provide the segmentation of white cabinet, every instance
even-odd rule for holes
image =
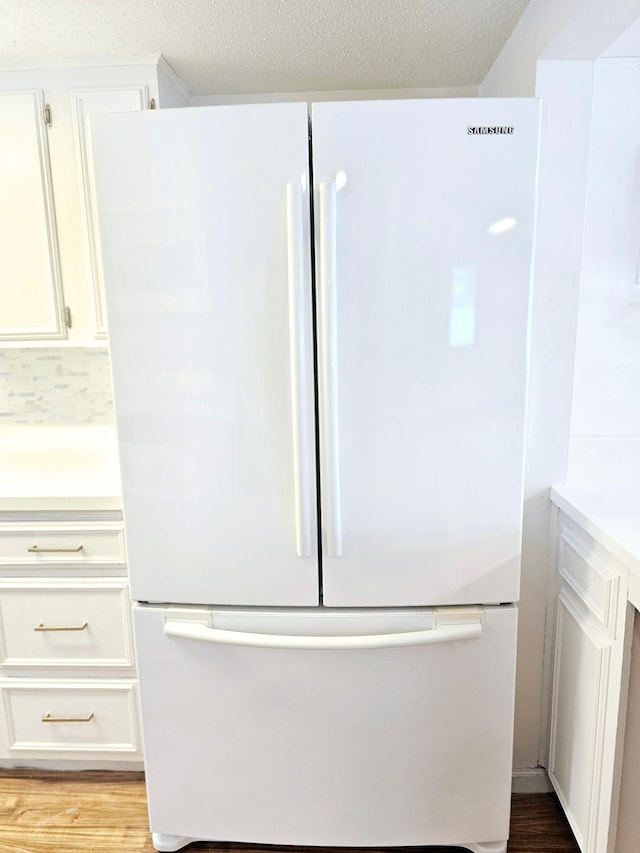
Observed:
[[[98,257],[97,240],[97,229],[94,194],[91,175],[88,128],[90,115],[107,112],[121,112],[146,109],[150,104],[148,86],[137,86],[124,88],[93,90],[71,90],[74,129],[76,142],[75,151],[78,162],[78,174],[80,182],[80,215],[83,232],[85,267],[89,289],[91,324],[96,338],[106,338],[106,323],[104,303],[104,294]]]
[[[35,337],[46,340],[64,337],[64,322],[59,254],[55,221],[47,135],[44,123],[44,101],[42,91],[0,92],[0,235],[0,268],[3,284],[0,290],[0,335],[6,339]]]
[[[13,767],[26,764],[47,767],[55,760],[88,767],[117,766],[139,768],[142,759],[139,738],[137,687],[128,584],[124,554],[123,525],[120,513],[40,513],[6,513],[0,516],[0,766]]]
[[[67,341],[71,344],[84,344],[106,338],[102,289],[97,261],[96,234],[87,129],[89,116],[97,112],[116,112],[187,104],[188,96],[167,64],[159,57],[147,58],[140,61],[98,66],[67,65],[50,68],[3,70],[0,74],[0,179],[3,189],[0,199],[0,275],[5,284],[0,295],[0,341]]]
[[[615,853],[636,853],[640,834],[640,619],[636,610],[633,626],[633,633],[630,657],[630,668],[629,685],[623,753],[624,757],[621,777],[619,809]]]
[[[589,535],[560,512],[559,516],[556,555],[558,589],[549,770],[549,775],[575,835],[582,853],[612,853],[614,847],[618,789],[622,746],[618,719],[624,711],[625,684],[624,673],[625,648],[628,641],[627,598],[627,570]]]

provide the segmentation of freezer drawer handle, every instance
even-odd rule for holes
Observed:
[[[301,184],[288,183],[286,187],[289,303],[290,364],[292,407],[294,481],[296,528],[296,550],[299,557],[311,556],[311,508],[310,503],[312,491],[310,471],[311,464],[309,455],[310,431],[308,419],[309,397],[307,382],[310,343],[307,337],[306,275],[303,245],[303,199]]]
[[[165,622],[164,631],[167,636],[196,640],[218,644],[258,647],[259,648],[317,650],[347,650],[368,649],[431,644],[478,638],[482,636],[482,621],[480,616],[477,621],[466,624],[443,625],[433,629],[417,631],[371,635],[349,636],[311,636],[277,635],[233,631],[211,628],[203,624],[192,622]]]
[[[342,557],[342,534],[338,406],[339,402],[338,387],[337,299],[336,264],[336,183],[320,183],[318,189],[319,208],[318,237],[318,275],[319,293],[318,304],[319,330],[318,349],[320,413],[320,458],[322,489],[322,521],[325,535],[324,550],[328,557]]]

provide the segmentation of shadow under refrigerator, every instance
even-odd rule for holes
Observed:
[[[91,120],[95,197],[109,329],[140,688],[150,822],[157,850],[175,850],[195,839],[326,846],[461,845],[476,853],[505,853],[509,824],[515,660],[520,561],[528,316],[539,128],[539,103],[526,99],[454,99],[257,105],[192,108],[96,116]]]

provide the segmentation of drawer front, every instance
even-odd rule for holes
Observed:
[[[208,640],[207,627],[198,639],[188,637],[196,613],[185,610],[184,623],[177,609],[138,605],[134,610],[144,727],[150,822],[156,832],[233,841],[354,847],[458,844],[476,838],[504,838],[508,836],[517,612],[514,607],[484,608],[481,633],[471,638],[383,648],[327,649],[299,647],[301,637],[367,641],[371,636],[433,628],[430,612],[337,612],[279,611],[211,612],[209,623],[223,643]],[[280,648],[234,645],[234,632],[252,642],[256,636],[290,642]],[[249,757],[251,781],[239,754]]]
[[[0,526],[0,569],[4,566],[31,568],[45,566],[125,566],[124,529],[122,523],[102,523],[69,525],[50,523],[45,527],[32,523]]]
[[[70,580],[0,580],[0,668],[5,674],[16,669],[32,668],[117,667],[133,667],[134,659],[130,620],[128,586],[125,578],[95,581],[87,578],[81,582]]]
[[[5,713],[7,748],[9,754],[20,752],[77,752],[134,753],[139,752],[136,721],[137,717],[135,682],[37,682],[24,682],[16,679],[0,682]]]
[[[591,537],[567,524],[562,527],[559,542],[559,570],[561,578],[567,583],[597,620],[615,637],[617,613],[617,605],[621,575],[614,562],[608,559]]]

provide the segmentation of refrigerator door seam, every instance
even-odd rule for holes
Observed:
[[[318,229],[317,234],[319,247],[318,266],[319,306],[319,382],[322,417],[320,427],[320,445],[321,457],[324,547],[328,557],[340,557],[342,553],[342,523],[341,512],[338,398],[338,367],[336,265],[336,183],[320,183],[318,187]]]
[[[310,463],[308,449],[309,443],[307,365],[308,343],[305,326],[306,311],[303,230],[302,185],[298,183],[288,183],[286,187],[289,301],[290,366],[291,378],[293,457],[296,528],[296,550],[299,557],[311,557]]]

